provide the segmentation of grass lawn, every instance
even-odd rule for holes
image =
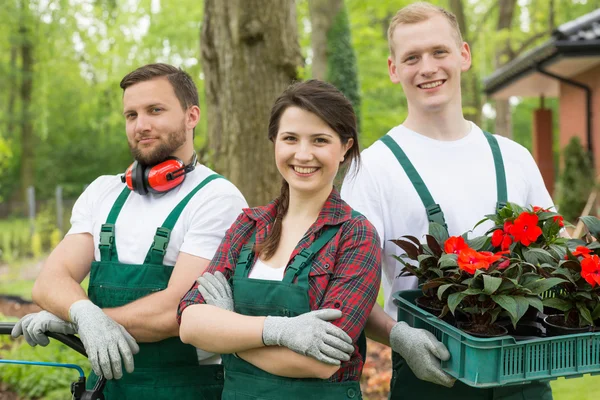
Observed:
[[[560,378],[551,382],[551,386],[553,390],[553,394],[554,400],[593,400],[600,399],[600,376],[594,376],[586,375],[581,378],[574,378],[570,379]]]

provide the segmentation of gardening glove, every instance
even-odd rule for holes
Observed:
[[[321,309],[290,318],[286,317],[266,316],[263,328],[263,341],[266,346],[277,345],[286,347],[302,355],[310,356],[324,363],[339,366],[341,361],[348,361],[354,350],[351,338],[341,329],[328,322],[342,316],[341,310],[331,309]]]
[[[229,311],[234,311],[234,305],[231,288],[225,277],[220,271],[217,271],[213,274],[207,272],[197,279],[199,292],[201,293],[206,303]],[[198,360],[204,360],[214,355],[214,353],[208,352],[197,347],[196,349]]]
[[[12,330],[11,335],[14,339],[22,334],[29,345],[35,347],[36,345],[47,346],[49,343],[49,339],[45,332],[51,332],[65,334],[73,334],[77,333],[75,325],[69,322],[64,321],[48,311],[42,311],[26,315],[17,322]]]
[[[75,324],[93,369],[98,376],[103,376],[107,379],[119,379],[123,376],[121,364],[122,359],[127,372],[131,373],[134,369],[133,355],[139,353],[139,347],[133,337],[127,332],[125,328],[110,318],[98,307],[89,300],[79,300],[72,304],[69,311],[70,318]]]
[[[409,326],[404,322],[398,322],[393,327],[390,334],[390,342],[392,349],[402,356],[417,378],[447,387],[452,387],[456,379],[444,372],[441,368],[440,360],[446,361],[451,357],[446,347],[436,339],[434,335],[426,330],[413,328]]]
[[[232,291],[230,286],[224,275],[218,271],[213,274],[207,272],[197,279],[199,291],[202,295],[207,304],[211,305],[230,311],[234,311],[234,305]]]

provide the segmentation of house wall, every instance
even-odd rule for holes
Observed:
[[[560,112],[559,122],[560,130],[559,140],[560,148],[563,149],[568,143],[571,138],[575,136],[579,137],[583,145],[587,147],[587,129],[586,98],[584,90],[561,82],[560,87],[560,104],[559,108]],[[587,85],[592,89],[592,140],[594,148],[594,155],[596,174],[600,176],[600,66],[595,67],[571,78],[569,78]]]

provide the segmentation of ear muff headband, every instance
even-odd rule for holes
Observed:
[[[132,181],[134,185],[133,187],[133,191],[142,195],[148,194],[148,190],[145,184],[144,179],[144,166],[139,163],[140,162],[135,161],[132,170]]]
[[[166,160],[154,166],[145,166],[139,163],[136,159],[121,177],[122,182],[126,183],[130,190],[142,195],[148,194],[150,192],[155,194],[168,192],[181,184],[184,180],[186,174],[194,170],[197,160],[195,152],[194,156],[190,165],[186,165],[179,159],[174,157],[170,157]]]

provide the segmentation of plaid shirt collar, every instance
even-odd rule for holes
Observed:
[[[337,189],[333,188],[324,205],[320,212],[318,217],[307,233],[315,233],[327,225],[337,225],[343,223],[351,218],[352,208],[342,200]],[[243,211],[248,217],[256,222],[257,234],[257,242],[265,237],[268,227],[275,219],[279,202],[279,197],[265,206],[244,209]]]

